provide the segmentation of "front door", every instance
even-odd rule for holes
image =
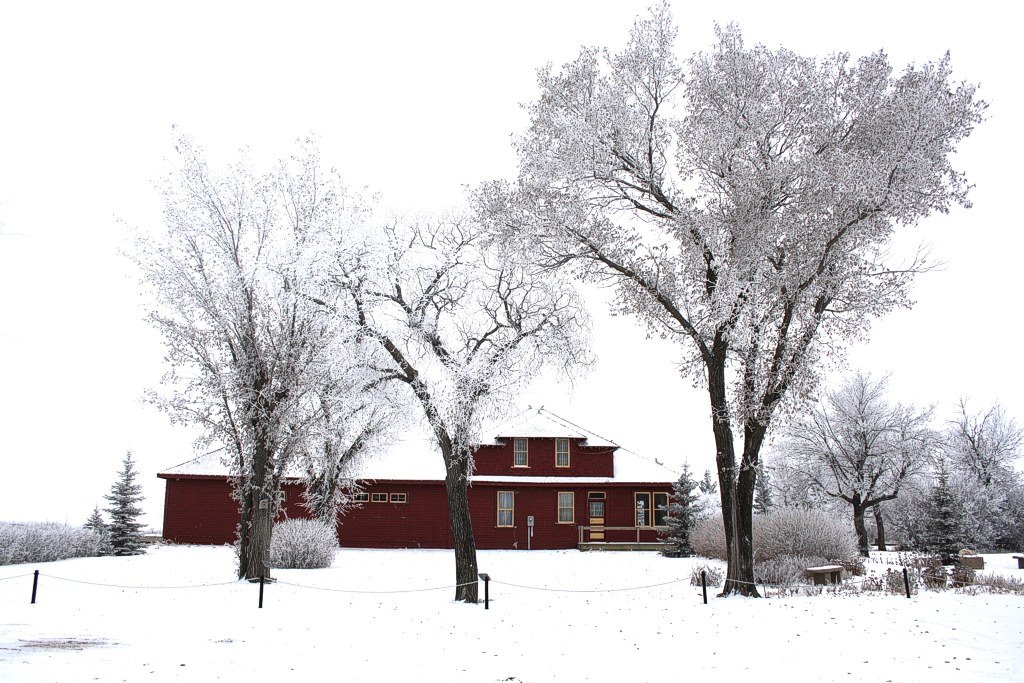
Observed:
[[[605,521],[605,509],[606,501],[603,499],[596,499],[591,492],[589,502],[589,513],[590,541],[605,541],[604,529]]]

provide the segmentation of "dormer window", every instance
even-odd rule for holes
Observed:
[[[528,459],[527,438],[514,438],[514,458],[513,467],[528,467]]]
[[[556,448],[555,466],[558,467],[566,468],[570,466],[570,462],[569,439],[565,438],[556,438],[555,442]]]

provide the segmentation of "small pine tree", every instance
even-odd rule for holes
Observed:
[[[947,464],[941,460],[938,469],[938,478],[924,505],[925,520],[921,543],[924,549],[939,555],[944,564],[951,564],[957,555],[963,540],[964,514],[962,503],[950,485]]]
[[[699,484],[699,488],[702,493],[712,495],[717,493],[717,483],[713,480],[712,475],[710,470],[706,468],[703,478]]]
[[[100,544],[97,551],[99,556],[106,556],[112,554],[112,550],[110,540],[110,531],[109,527],[104,520],[97,505],[83,527],[96,533],[100,539]]]
[[[761,515],[768,514],[774,507],[774,503],[771,490],[772,482],[767,470],[764,468],[763,463],[759,461],[757,468],[757,474],[755,482],[754,501],[753,506],[755,514]]]
[[[662,554],[668,557],[688,557],[694,555],[694,551],[690,543],[690,533],[696,523],[699,510],[699,497],[694,491],[700,486],[692,477],[689,465],[684,463],[682,474],[679,479],[673,486],[673,494],[667,510],[666,523],[666,529],[662,534],[662,539],[667,545],[661,550]]]
[[[137,518],[143,513],[137,504],[142,501],[141,486],[135,482],[137,473],[129,450],[122,462],[123,468],[119,473],[117,481],[112,485],[110,494],[104,497],[112,505],[104,509],[110,514],[109,535],[112,554],[119,556],[135,555],[144,553],[140,531],[142,527]]]

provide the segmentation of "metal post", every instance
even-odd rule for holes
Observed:
[[[31,604],[36,604],[37,591],[39,575],[39,570],[34,570],[33,582],[31,600]]]
[[[701,574],[701,581],[703,597],[703,604],[707,604],[706,576],[706,571],[702,569]]]
[[[905,566],[903,569],[903,575],[906,593],[906,596],[909,600],[911,597],[911,592],[909,580],[908,570]]]
[[[489,574],[485,573],[478,573],[478,577],[484,581],[485,606],[485,610],[489,609],[489,583],[490,579]]]
[[[264,591],[265,579],[265,575],[261,574],[259,584],[259,599],[258,608],[261,609],[263,608]]]

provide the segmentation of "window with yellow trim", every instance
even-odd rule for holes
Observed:
[[[555,442],[556,446],[556,454],[555,467],[569,467],[570,465],[569,439],[565,438],[556,438]]]
[[[514,526],[514,495],[512,491],[497,491],[497,527],[510,527]]]
[[[558,506],[557,515],[558,523],[574,523],[574,492],[558,492]]]
[[[514,438],[514,458],[513,467],[528,467],[528,453],[527,438]]]
[[[390,503],[407,503],[407,493],[390,493]]]
[[[665,526],[666,524],[669,494],[664,492],[635,492],[635,526],[640,527]]]
[[[384,503],[388,502],[388,493],[371,493],[371,502],[376,503]]]

